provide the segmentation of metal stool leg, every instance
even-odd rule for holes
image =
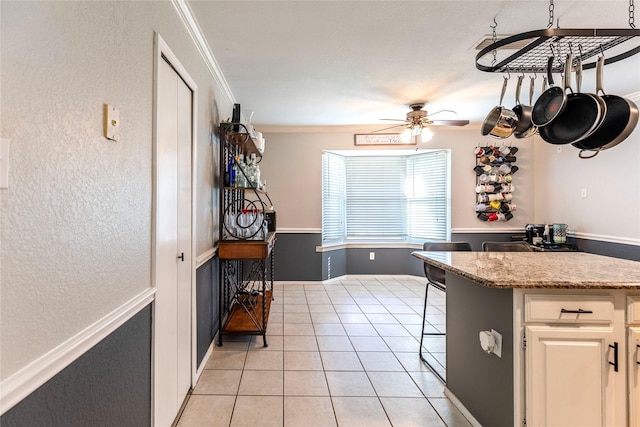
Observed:
[[[427,282],[425,291],[425,295],[423,313],[422,331],[420,341],[419,355],[421,359],[425,364],[442,382],[446,384],[446,380],[428,361],[423,354],[423,346],[424,336],[431,335],[435,335],[442,336],[447,334],[439,332],[430,332],[426,333],[424,332],[426,321],[426,315],[428,299],[428,295],[429,287],[432,286],[431,282]],[[436,287],[440,289],[437,285]]]

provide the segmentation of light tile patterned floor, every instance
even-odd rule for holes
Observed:
[[[178,427],[207,426],[347,427],[358,426],[466,426],[471,425],[444,395],[442,382],[419,360],[418,351],[421,328],[425,280],[417,277],[371,276],[350,276],[326,283],[276,283],[267,332],[269,347],[263,347],[262,337],[225,337],[223,346],[215,348],[192,394],[178,423]],[[445,294],[430,288],[427,315],[430,331],[442,331],[445,327],[444,312]],[[444,342],[442,337],[429,337],[427,345],[435,363],[444,371]]]

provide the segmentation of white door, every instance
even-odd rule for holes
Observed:
[[[526,351],[526,416],[527,426],[551,427],[556,426],[614,426],[615,371],[609,361],[614,361],[614,355],[608,344],[613,344],[613,328],[603,327],[569,327],[527,326],[526,331],[527,344]]]
[[[191,200],[193,92],[170,64],[163,58],[158,62],[157,79],[157,99],[156,195],[155,260],[155,281],[157,289],[154,316],[154,425],[159,426],[171,426],[191,386],[191,250],[192,246],[191,225]]]

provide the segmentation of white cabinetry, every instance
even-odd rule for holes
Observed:
[[[627,297],[627,321],[628,325],[627,332],[627,359],[629,398],[629,426],[640,426],[640,346],[640,297],[634,296]]]
[[[527,345],[526,354],[526,411],[527,426],[599,426],[614,425],[615,374],[614,367],[608,364],[609,359],[614,358],[610,346],[613,342],[613,328],[596,326],[579,327],[526,326]]]
[[[618,378],[619,358],[619,343],[615,341],[614,324],[614,302],[612,297],[605,296],[553,295],[525,295],[524,313],[526,345],[524,374],[526,421],[526,426],[616,426],[616,398],[619,394],[618,387],[624,387],[624,378]]]

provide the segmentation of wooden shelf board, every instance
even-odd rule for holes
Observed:
[[[257,329],[256,326],[242,306],[238,302],[233,306],[227,322],[223,330],[223,333],[228,334],[236,334],[240,333],[251,334],[261,334],[266,330],[272,297],[272,291],[270,290],[265,291],[266,297],[266,320],[261,330]],[[263,296],[259,295],[256,299],[256,305],[254,314],[260,324],[262,321],[262,300]]]
[[[266,259],[269,255],[272,249],[275,238],[275,232],[269,232],[266,240],[238,240],[230,241],[228,240],[220,241],[218,247],[218,253],[219,259],[233,260],[234,259]]]

